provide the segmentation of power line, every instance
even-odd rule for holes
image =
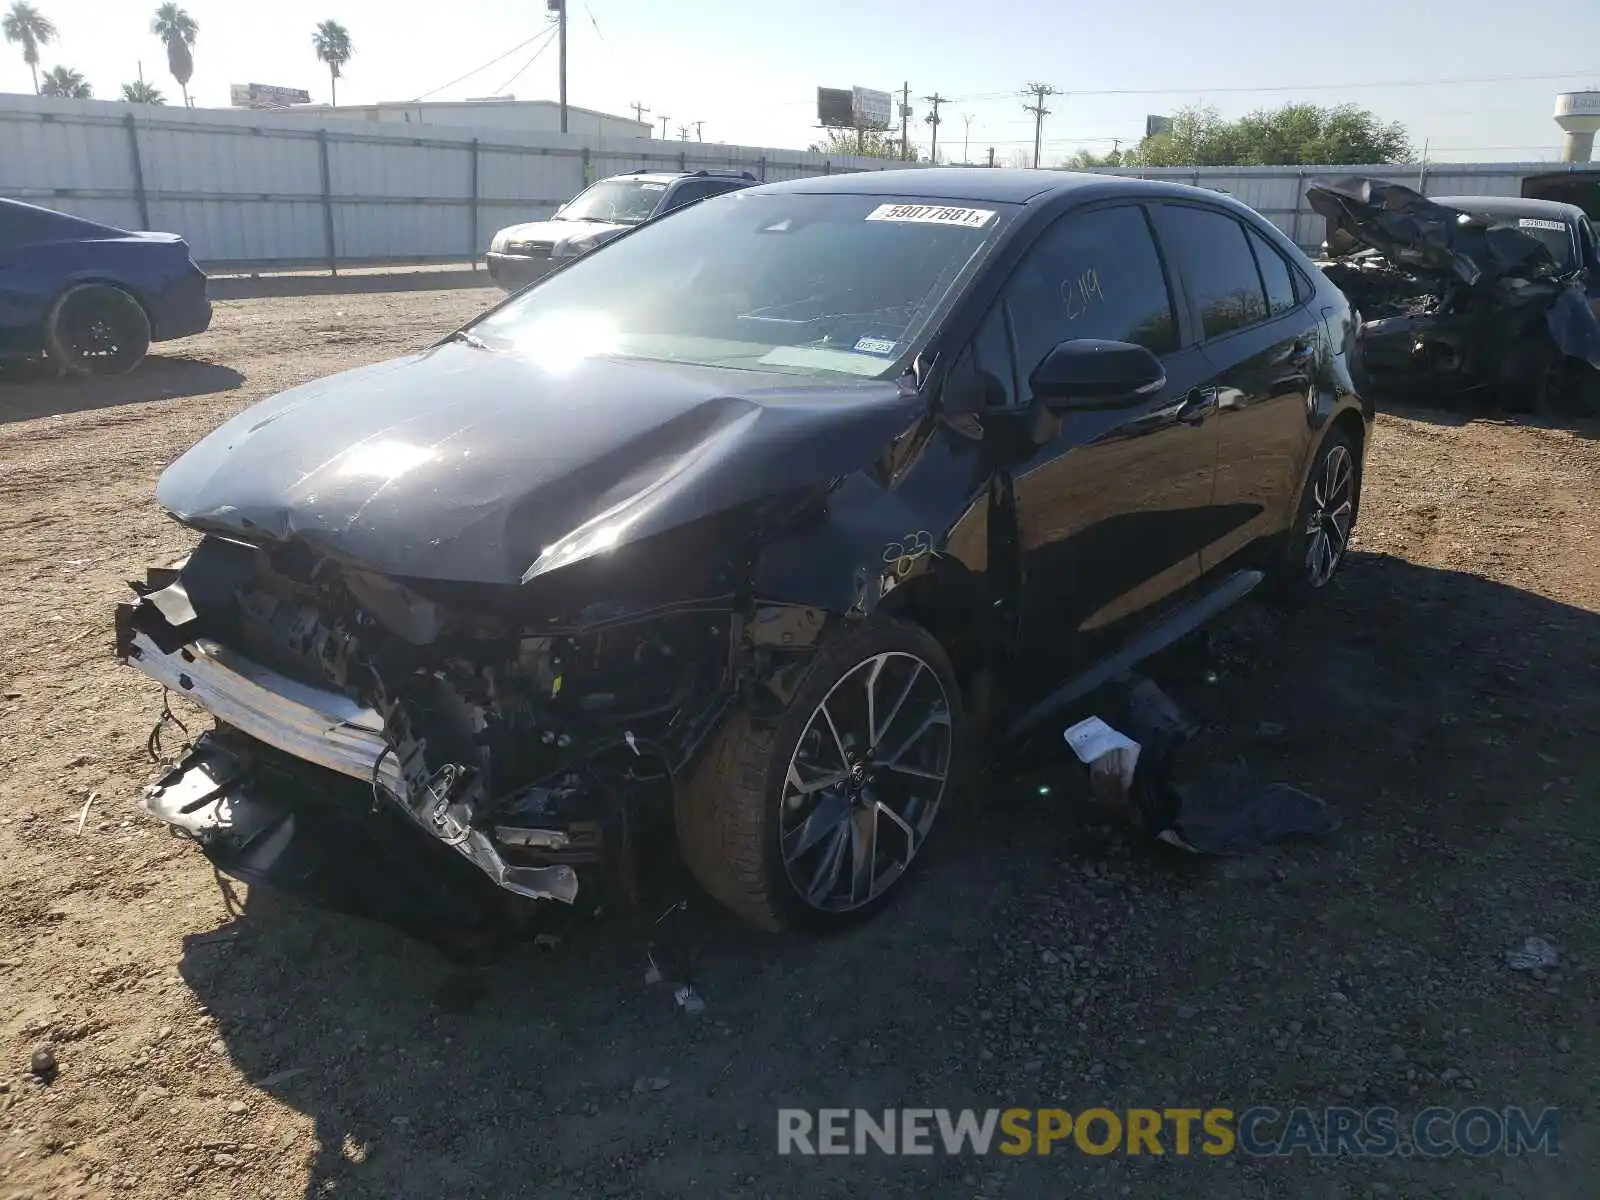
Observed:
[[[1027,85],[1024,94],[1031,94],[1035,99],[1035,103],[1031,105],[1023,104],[1024,109],[1035,115],[1034,157],[1033,167],[1038,168],[1040,159],[1043,119],[1051,111],[1044,106],[1044,102],[1049,96],[1057,94],[1057,89],[1048,84],[1035,82]]]
[[[938,127],[942,119],[939,114],[939,106],[949,100],[936,92],[922,98],[931,105],[931,111],[925,119],[932,129],[932,139],[930,153],[930,161],[936,166],[938,162],[937,155]]]
[[[1551,73],[1446,77],[1382,81],[1332,83],[1300,83],[1277,85],[1235,85],[1221,86],[1193,85],[1176,87],[1123,89],[1086,89],[1075,87],[1070,90],[1075,96],[1163,95],[1314,91],[1472,85],[1498,83],[1590,78],[1600,75],[1600,69],[1584,69]],[[957,102],[996,101],[1010,99],[1013,94],[1007,92],[973,93],[952,98]]]
[[[411,103],[418,102],[456,85],[515,54],[543,36],[548,35],[548,30],[542,30],[530,38],[446,84],[424,93],[414,98]]]
[[[550,46],[556,31],[552,29],[544,42],[540,45],[523,65],[508,79],[504,83],[494,90],[495,95],[503,94],[538,58]]]

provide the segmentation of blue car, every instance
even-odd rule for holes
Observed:
[[[143,359],[150,344],[206,331],[212,315],[204,277],[183,238],[169,233],[131,232],[13,200],[0,199],[0,360],[46,354],[68,373],[104,376],[130,370]]]

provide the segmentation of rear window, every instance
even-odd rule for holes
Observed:
[[[41,242],[92,239],[121,236],[121,231],[65,214],[24,204],[0,202],[0,248],[12,249],[24,245]]]

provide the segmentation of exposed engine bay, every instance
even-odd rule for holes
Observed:
[[[1361,313],[1358,368],[1374,391],[1398,399],[1476,401],[1511,411],[1600,413],[1600,282],[1586,262],[1551,252],[1567,238],[1561,223],[1539,218],[1498,218],[1433,201],[1402,185],[1360,177],[1309,187],[1310,206],[1330,222],[1325,256],[1316,263]],[[1484,207],[1539,204],[1484,198]]]
[[[181,764],[152,788],[144,803],[153,814],[199,839],[211,860],[235,877],[309,890],[330,907],[366,909],[338,862],[307,863],[292,827],[307,820],[307,797],[364,827],[379,810],[407,817],[509,894],[571,903],[579,892],[579,868],[607,873],[624,888],[637,824],[670,818],[671,786],[736,697],[763,683],[780,700],[785,665],[798,663],[825,623],[819,610],[773,606],[741,612],[730,595],[683,601],[642,612],[585,611],[581,625],[548,617],[533,628],[478,604],[455,604],[401,582],[317,556],[295,542],[258,548],[211,535],[180,566],[151,572],[138,601],[117,610],[118,654],[177,694],[188,694],[218,719]],[[397,922],[425,933],[457,896]],[[449,884],[434,865],[415,873],[436,890]],[[392,886],[368,891],[393,920]],[[424,840],[410,836],[394,843],[423,853]],[[475,923],[470,915],[449,918],[457,927]]]

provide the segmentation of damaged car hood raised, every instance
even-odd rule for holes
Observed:
[[[1452,275],[1469,286],[1507,277],[1533,279],[1555,274],[1555,262],[1540,239],[1506,226],[1495,227],[1459,209],[1439,204],[1404,186],[1359,176],[1308,186],[1306,194],[1312,209],[1329,221],[1328,245],[1330,254],[1338,258],[1361,248],[1375,249],[1395,265],[1423,274]]]
[[[821,483],[869,465],[922,409],[914,392],[893,381],[829,380],[631,360],[587,359],[554,371],[527,357],[451,341],[419,354],[345,373],[282,393],[243,412],[206,437],[162,473],[157,502],[190,527],[255,543],[299,540],[320,552],[391,575],[475,583],[518,584],[551,545],[599,523],[605,547],[631,542],[759,498]]]

